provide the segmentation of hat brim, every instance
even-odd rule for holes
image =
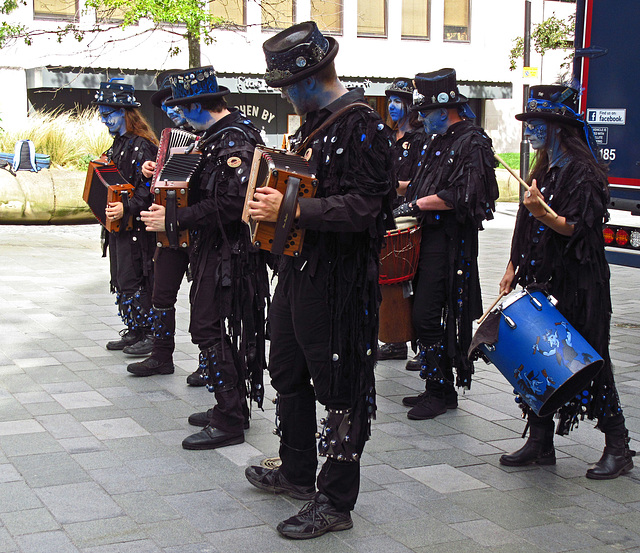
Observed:
[[[170,87],[160,89],[152,94],[150,100],[153,105],[158,108],[162,108],[162,102],[166,99],[172,97],[172,91]]]
[[[165,106],[187,105],[200,102],[218,99],[230,93],[230,90],[226,87],[222,86],[218,86],[219,91],[215,93],[209,93],[185,97],[179,98],[173,98],[165,101]]]
[[[449,102],[443,103],[431,103],[413,104],[410,108],[411,111],[425,111],[432,110],[440,108],[449,108],[457,106],[468,103],[468,98],[461,94],[457,94],[457,98]]]
[[[339,45],[333,36],[326,37],[329,44],[329,48],[326,55],[316,64],[310,67],[308,67],[287,77],[280,79],[268,79],[265,74],[265,81],[267,85],[273,88],[281,88],[298,82],[318,72],[334,60],[339,50]]]
[[[392,91],[386,90],[385,89],[385,94],[387,98],[388,98],[393,95],[405,100],[408,100],[410,104],[411,104],[413,97],[412,93],[402,92],[391,90]]]
[[[540,119],[576,127],[580,128],[584,126],[584,121],[577,119],[553,113],[535,112],[526,112],[515,115],[515,118],[520,121],[527,121],[533,119]]]

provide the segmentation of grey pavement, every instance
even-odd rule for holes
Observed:
[[[521,446],[522,422],[509,385],[496,368],[478,362],[472,390],[461,397],[459,408],[430,421],[408,421],[401,397],[423,389],[418,375],[405,370],[403,361],[382,361],[377,366],[378,416],[362,459],[361,493],[354,512],[354,529],[300,542],[283,539],[274,529],[279,521],[297,512],[304,502],[264,493],[245,482],[244,466],[277,455],[273,404],[266,400],[264,412],[255,410],[244,444],[213,451],[185,451],[180,442],[196,429],[187,424],[187,415],[212,406],[212,395],[202,388],[188,388],[184,379],[197,366],[197,348],[189,341],[187,283],[179,295],[176,374],[139,379],[126,373],[127,356],[104,348],[121,327],[108,286],[108,262],[100,256],[97,225],[58,227],[0,226],[0,552],[49,553],[191,553],[352,552],[372,553],[509,552],[599,552],[640,551],[640,467],[613,481],[586,480],[584,471],[602,455],[603,435],[587,420],[567,437],[557,437],[557,466],[516,468],[499,466],[498,456]],[[633,443],[640,448],[640,305],[637,270],[612,266],[614,310],[610,344],[619,388]],[[516,206],[501,203],[497,217],[481,235],[480,269],[486,306],[496,297],[499,279],[506,264]],[[268,386],[266,397],[272,399],[275,392]]]

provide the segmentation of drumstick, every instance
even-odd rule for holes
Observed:
[[[507,293],[508,292],[503,291],[487,310],[484,313],[478,321],[478,324],[481,324],[497,304]]]
[[[517,179],[520,184],[524,187],[526,191],[529,191],[530,187],[502,158],[497,154],[494,153],[494,158],[502,165],[503,165],[512,176]],[[540,197],[538,197],[539,202],[544,208],[547,212],[557,219],[559,215]]]

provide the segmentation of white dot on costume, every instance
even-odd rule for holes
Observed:
[[[339,355],[336,353],[334,353],[332,357],[333,362],[334,361],[338,361],[339,359]]]
[[[372,354],[372,350],[370,349],[368,349],[366,353],[367,356],[371,356]]]
[[[462,275],[463,273],[463,271],[462,270],[458,270],[457,273],[458,275]]]
[[[342,149],[344,148],[339,148],[336,150],[336,154],[340,155],[341,154],[342,154],[344,150]]]
[[[378,131],[383,130],[384,126],[384,124],[383,123],[379,123],[377,127]]]

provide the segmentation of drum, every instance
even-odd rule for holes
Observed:
[[[513,293],[498,306],[477,329],[470,351],[470,357],[475,354],[494,364],[536,415],[543,417],[552,413],[585,389],[603,366],[604,361],[588,342],[581,336],[554,306],[555,299],[538,290],[525,290],[519,293]]]
[[[415,340],[415,334],[412,322],[412,316],[413,296],[407,288],[408,281],[394,284],[381,286],[382,298],[379,313],[379,338],[382,342],[389,343],[397,343]]]
[[[396,219],[396,229],[386,233],[380,256],[379,284],[388,285],[399,283],[413,279],[418,266],[421,235],[421,230],[416,219],[412,217],[401,217]]]

